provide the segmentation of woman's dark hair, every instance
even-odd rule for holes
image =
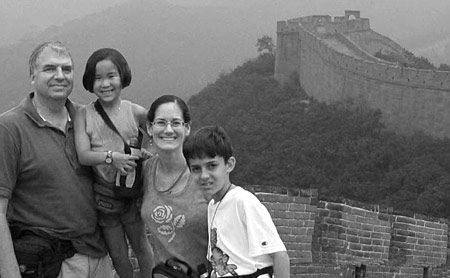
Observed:
[[[131,71],[127,62],[123,55],[118,51],[114,49],[108,48],[101,48],[92,53],[87,62],[85,70],[82,81],[84,88],[93,94],[93,87],[95,79],[97,63],[104,60],[109,60],[117,67],[121,81],[122,90],[123,89],[130,85],[132,77],[131,75]]]
[[[168,103],[175,103],[178,105],[182,112],[183,117],[183,121],[186,123],[190,123],[191,121],[191,117],[190,113],[189,108],[185,102],[185,101],[178,97],[174,95],[163,95],[155,100],[151,105],[147,115],[147,119],[149,122],[153,122],[155,117],[156,110],[163,104]]]

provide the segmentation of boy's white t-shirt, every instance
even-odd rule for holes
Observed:
[[[272,259],[269,254],[286,250],[269,213],[264,205],[250,192],[238,186],[237,186],[226,194],[222,200],[218,202],[211,200],[208,206],[208,227],[209,235],[208,258],[211,262],[213,266],[213,271],[218,276],[249,275],[262,268],[273,265]]]

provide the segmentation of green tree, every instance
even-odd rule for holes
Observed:
[[[418,69],[432,70],[436,69],[435,67],[427,58],[419,56],[419,57],[416,56],[411,52],[405,49],[404,50],[404,55],[407,61],[407,67],[410,67]]]
[[[256,44],[258,52],[261,54],[266,52],[267,53],[273,54],[274,52],[274,46],[273,41],[271,37],[266,35],[261,36],[263,37],[257,39],[257,43]]]

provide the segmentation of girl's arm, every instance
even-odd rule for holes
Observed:
[[[84,165],[93,166],[95,165],[106,164],[105,160],[107,153],[106,151],[96,152],[91,150],[91,146],[90,139],[86,131],[86,111],[85,107],[81,107],[83,108],[78,109],[74,119],[75,142],[78,158],[80,163]],[[113,152],[112,156],[113,160],[112,165],[120,171],[122,175],[126,175],[126,170],[132,170],[136,165],[135,161],[138,157],[125,154],[118,152]]]
[[[274,263],[273,268],[274,266],[274,278],[289,278],[290,276],[290,264],[289,257],[287,253],[287,251],[279,251],[281,252],[277,252],[270,254]]]

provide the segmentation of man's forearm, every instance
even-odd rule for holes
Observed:
[[[10,232],[6,218],[6,215],[0,213],[0,278],[19,278],[21,277],[18,265],[14,251]]]

